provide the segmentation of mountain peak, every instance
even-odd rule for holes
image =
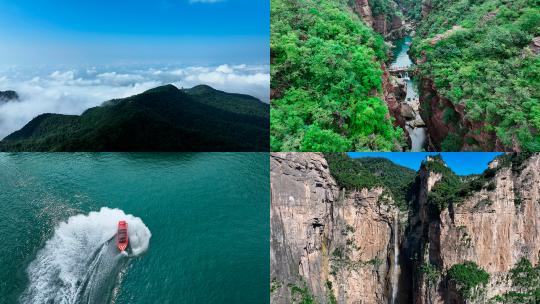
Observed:
[[[19,98],[17,92],[10,90],[6,90],[8,91],[0,91],[0,101],[5,101],[18,100]]]
[[[207,93],[219,91],[208,85],[202,84],[201,84],[185,90],[192,94],[202,94]]]
[[[161,93],[172,92],[176,92],[180,91],[177,87],[171,84],[166,84],[168,85],[165,85],[150,89],[144,92],[143,94],[152,93]]]

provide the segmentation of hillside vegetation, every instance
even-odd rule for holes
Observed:
[[[464,107],[465,119],[481,126],[476,132],[493,132],[504,145],[528,151],[540,151],[540,57],[531,45],[533,38],[540,36],[540,0],[431,0],[431,11],[420,21],[417,31],[417,36],[413,44],[413,54],[418,59],[428,59],[425,63],[418,65],[421,76],[433,79],[438,92],[456,106]],[[463,143],[461,137],[467,130],[456,122],[456,113],[449,109],[444,113],[446,122],[458,125],[458,133],[448,137],[443,144],[445,150],[453,151],[459,149]]]
[[[382,37],[367,26],[350,10],[345,0],[271,0],[271,150],[276,151],[352,151],[375,150],[384,151],[401,149],[404,139],[403,130],[393,127],[386,105],[382,99],[382,75],[381,62],[385,60],[387,51]]]
[[[390,192],[392,198],[397,206],[403,209],[408,208],[408,202],[407,195],[416,175],[414,170],[398,165],[385,158],[373,158],[369,157],[363,158],[350,158],[347,154],[341,153],[326,153],[325,157],[328,163],[331,174],[339,185],[349,190],[359,190],[363,188],[383,187]]]
[[[398,207],[405,209],[409,207],[408,203],[412,194],[420,172],[399,165],[385,158],[371,157],[352,158],[345,153],[325,153],[325,159],[327,160],[330,172],[340,187],[350,190],[359,190],[365,188],[382,187],[386,189]],[[453,170],[446,165],[441,155],[434,155],[423,161],[420,170],[429,172],[440,173],[442,178],[433,186],[428,196],[429,215],[434,218],[438,218],[440,213],[452,205],[458,205],[472,194],[484,189],[489,191],[495,188],[494,178],[497,172],[504,168],[510,168],[514,171],[520,171],[524,163],[534,154],[530,153],[509,153],[497,157],[499,164],[497,168],[487,168],[480,174],[461,176],[457,175]],[[519,196],[516,194],[515,204],[520,204]]]
[[[199,86],[182,91],[171,85],[168,85],[149,90],[141,94],[126,98],[107,101],[101,106],[88,109],[81,115],[42,114],[31,121],[20,130],[13,133],[0,142],[0,151],[268,151],[269,123],[269,106],[254,98],[246,95],[225,93],[206,86]]]

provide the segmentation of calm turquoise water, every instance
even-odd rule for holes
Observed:
[[[393,55],[394,61],[392,62],[392,66],[401,67],[410,67],[413,63],[408,54],[409,49],[412,42],[412,37],[407,36],[405,37],[394,41]]]
[[[78,302],[90,302],[105,298],[116,303],[269,303],[269,157],[267,153],[140,154],[39,154],[0,154],[0,232],[2,243],[0,250],[0,303],[28,302],[37,299],[46,299],[69,303],[77,293]],[[118,218],[128,218],[132,248],[130,257],[121,256],[109,240],[113,235]],[[149,239],[148,248],[143,244]]]

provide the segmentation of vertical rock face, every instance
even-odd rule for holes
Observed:
[[[381,34],[385,37],[392,40],[401,38],[405,36],[407,30],[403,21],[399,16],[395,15],[388,16],[380,14],[382,15],[377,15],[373,17],[373,29],[377,32]]]
[[[397,39],[405,36],[406,32],[405,25],[402,19],[398,16],[394,14],[390,13],[390,15],[382,14],[378,14],[374,15],[368,0],[354,0],[351,5],[354,12],[369,26],[374,30],[379,33],[385,37],[392,39]],[[398,9],[397,6],[394,2],[394,8],[397,12]]]
[[[411,291],[414,304],[429,303],[426,298],[430,297],[435,294],[433,291],[433,287],[428,284],[420,271],[418,271],[422,265],[430,261],[430,251],[432,250],[428,241],[431,230],[435,228],[431,223],[431,219],[429,218],[428,195],[437,182],[441,180],[443,174],[425,171],[421,169],[415,182],[415,195],[413,198],[413,210],[409,217],[409,228],[404,245],[403,251],[409,261],[412,272],[411,276],[416,279],[411,280]]]
[[[457,130],[455,125],[444,120],[444,110],[447,109],[454,111],[452,103],[439,96],[431,79],[423,78],[421,81],[421,86],[419,99],[421,104],[425,106],[421,108],[421,115],[429,131],[429,145],[436,151],[441,151],[441,144],[446,137],[450,134],[455,134]]]
[[[495,188],[491,190],[484,189],[475,193],[453,209],[453,213],[446,209],[441,215],[440,232],[432,235],[433,240],[440,244],[439,258],[443,269],[447,269],[455,264],[467,261],[473,261],[489,273],[491,277],[485,298],[488,299],[511,290],[511,283],[507,278],[508,273],[522,257],[537,265],[540,252],[540,197],[539,193],[540,179],[540,156],[535,156],[526,162],[523,170],[516,172],[508,168],[501,169],[494,179]]]
[[[492,185],[469,195],[465,200],[444,210],[437,219],[430,219],[425,212],[427,208],[427,195],[439,181],[442,175],[431,172],[421,171],[416,210],[410,220],[410,231],[406,244],[408,257],[416,261],[411,268],[416,269],[413,290],[414,303],[486,303],[489,299],[513,290],[512,283],[509,279],[509,272],[521,258],[527,258],[533,265],[538,263],[540,251],[540,173],[540,156],[536,155],[526,161],[522,170],[515,171],[510,168],[501,168],[490,182]],[[443,274],[454,265],[472,261],[490,274],[490,280],[480,298],[466,302],[445,277],[439,277],[438,284],[430,283],[419,269],[422,264],[429,263],[438,267]],[[499,164],[496,160],[489,168],[496,168]]]
[[[339,197],[339,190],[328,171],[328,167],[322,155],[318,154],[298,153],[272,153],[271,158],[271,210],[270,214],[271,232],[271,272],[272,284],[271,303],[291,303],[292,297],[291,284],[300,287],[306,284],[311,292],[319,299],[325,298],[326,292],[325,283],[329,272],[327,268],[328,258],[324,234],[328,232],[329,227],[332,223],[331,214],[332,205]]]
[[[388,297],[391,291],[390,281],[393,261],[388,257],[393,254],[392,229],[398,210],[381,201],[389,199],[383,195],[383,189],[378,188],[367,190],[347,192],[340,190],[330,173],[323,155],[311,153],[272,153],[271,161],[271,303],[288,303],[312,296],[317,303],[388,303]],[[296,291],[307,287],[308,295]]]
[[[355,13],[357,13],[365,23],[371,27],[373,27],[374,21],[372,14],[371,8],[369,4],[368,0],[355,0],[353,5],[353,9]]]
[[[485,131],[484,126],[484,122],[474,122],[467,119],[465,113],[465,107],[460,104],[456,105],[438,93],[437,89],[434,84],[433,80],[426,78],[421,79],[420,104],[424,105],[421,111],[421,115],[429,131],[429,144],[435,151],[441,151],[444,140],[451,134],[456,134],[463,140],[459,146],[453,147],[451,151],[520,151],[520,146],[507,147],[499,141],[495,133]]]
[[[383,93],[383,98],[389,110],[390,116],[394,118],[393,124],[400,127],[407,133],[406,123],[406,119],[402,114],[402,108],[403,104],[400,102],[405,100],[406,94],[406,84],[401,80],[397,78],[391,76],[387,68],[386,64],[382,63],[381,67],[383,71],[382,81]],[[409,141],[410,141],[410,136],[407,134],[405,134]]]
[[[378,15],[374,17],[373,28],[375,31],[384,35],[388,34],[389,30],[387,21],[385,15]]]
[[[445,177],[443,171],[435,172],[422,167],[411,186],[410,209],[407,216],[400,216],[388,192],[378,187],[353,191],[341,190],[331,175],[323,155],[314,153],[272,153],[271,159],[271,303],[297,303],[311,298],[317,303],[342,303],[385,304],[392,303],[393,289],[398,291],[394,303],[434,304],[486,303],[494,297],[514,290],[509,273],[523,257],[536,266],[540,261],[540,154],[532,155],[517,167],[502,165],[499,159],[488,165],[494,174],[484,178],[482,186],[436,214],[430,204],[430,194]],[[452,266],[471,261],[489,274],[489,281],[479,298],[465,300],[446,274]],[[431,276],[424,269],[427,264],[436,268],[436,276]]]

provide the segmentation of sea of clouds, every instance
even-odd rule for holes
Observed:
[[[36,116],[43,113],[80,114],[85,110],[91,107],[97,106],[110,99],[127,97],[161,85],[173,84],[179,88],[189,88],[202,83],[227,92],[248,94],[258,98],[264,102],[269,103],[269,87],[270,83],[269,66],[249,65],[229,65],[225,64],[217,66],[190,66],[186,67],[176,66],[114,67],[92,67],[75,69],[71,68],[53,69],[44,68],[24,69],[14,67],[0,70],[0,91],[13,90],[19,94],[21,100],[17,102],[0,103],[0,139],[19,129]]]

